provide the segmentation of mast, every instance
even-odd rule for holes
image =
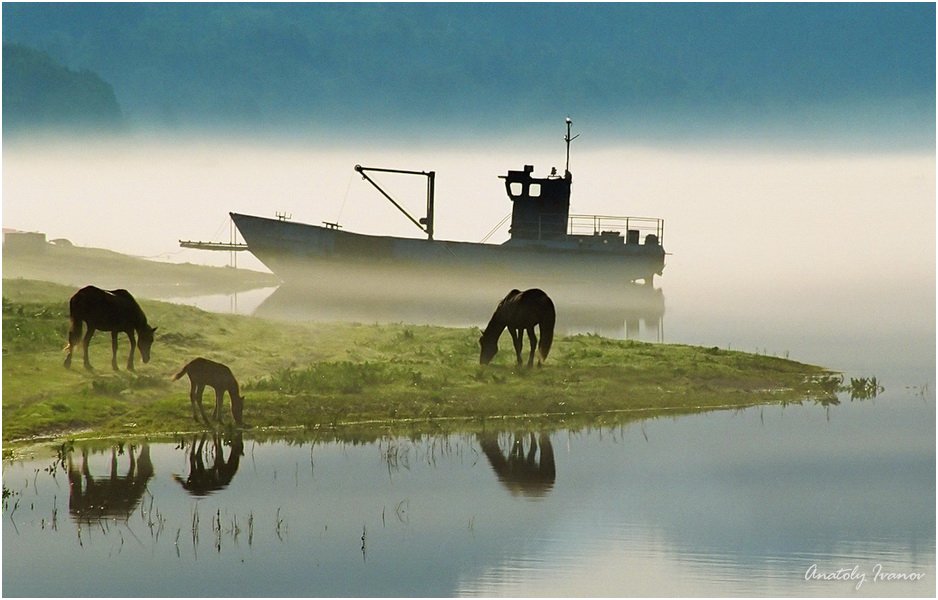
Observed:
[[[570,145],[572,141],[579,137],[579,133],[575,136],[571,137],[572,119],[567,116],[565,120],[567,129],[564,139],[566,146],[566,156],[565,177],[569,177],[570,155]]]

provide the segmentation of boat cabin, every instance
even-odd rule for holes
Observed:
[[[509,171],[508,174],[500,177],[505,180],[506,192],[513,203],[510,233],[512,239],[537,240],[550,240],[565,239],[567,234],[572,176],[567,170],[563,177],[556,174],[556,168],[552,169],[551,175],[546,178],[536,178],[532,176],[534,167],[526,164],[522,171]]]
[[[562,178],[554,167],[547,178],[537,178],[532,175],[534,169],[533,165],[525,165],[522,171],[513,170],[499,177],[505,181],[506,192],[513,204],[511,217],[510,242],[554,242],[558,241],[573,242],[580,246],[660,246],[663,235],[663,220],[654,218],[570,214],[570,202],[572,174],[566,169]]]

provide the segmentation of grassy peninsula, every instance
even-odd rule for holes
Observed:
[[[545,368],[516,370],[507,333],[493,365],[478,366],[478,329],[399,324],[285,323],[244,316],[215,314],[191,307],[138,298],[151,323],[159,327],[151,361],[144,366],[136,356],[136,373],[124,369],[129,344],[122,334],[117,358],[122,371],[110,370],[110,336],[98,332],[91,345],[92,372],[82,369],[80,357],[69,371],[62,366],[68,321],[67,300],[74,288],[51,283],[17,279],[3,281],[3,442],[8,445],[38,438],[165,434],[202,429],[190,416],[187,379],[173,382],[171,376],[193,357],[203,356],[229,364],[243,387],[246,424],[257,433],[273,428],[299,427],[313,429],[370,425],[462,429],[487,420],[520,417],[557,422],[615,414],[651,415],[830,397],[830,373],[821,368],[779,358],[713,348],[621,341],[589,335],[557,337]],[[204,399],[210,404],[214,396],[209,388]]]

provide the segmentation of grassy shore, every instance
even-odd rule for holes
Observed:
[[[111,371],[109,335],[98,333],[91,343],[92,372],[82,369],[80,355],[71,370],[62,367],[67,328],[67,300],[74,288],[27,280],[3,280],[3,440],[6,446],[44,437],[88,437],[106,435],[151,435],[200,430],[190,413],[187,380],[172,381],[172,376],[193,357],[203,356],[229,364],[243,386],[246,425],[258,433],[275,428],[322,428],[404,425],[410,428],[460,430],[485,420],[520,417],[558,422],[614,414],[648,415],[829,398],[832,392],[830,373],[821,368],[784,359],[721,349],[612,340],[589,334],[557,338],[545,368],[516,370],[507,333],[493,365],[478,366],[478,329],[409,325],[284,323],[243,316],[214,314],[187,306],[140,300],[151,323],[159,327],[151,361],[144,366],[136,356],[136,373],[124,370],[129,343],[122,334],[118,354],[119,372]]]
[[[5,247],[2,258],[3,279],[23,279],[53,282],[77,288],[92,282],[97,286],[108,289],[124,288],[133,290],[139,295],[154,297],[179,297],[217,293],[226,293],[278,285],[279,280],[275,275],[250,270],[187,264],[177,264],[148,260],[98,248],[74,246],[65,242],[47,243],[30,251]]]

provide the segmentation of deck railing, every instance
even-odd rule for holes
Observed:
[[[645,237],[652,234],[657,236],[659,244],[664,244],[664,220],[652,217],[632,217],[597,215],[587,215],[569,214],[568,231],[569,235],[599,235],[605,232],[618,234],[631,243],[628,236],[628,231],[638,231],[639,243],[644,243]]]

